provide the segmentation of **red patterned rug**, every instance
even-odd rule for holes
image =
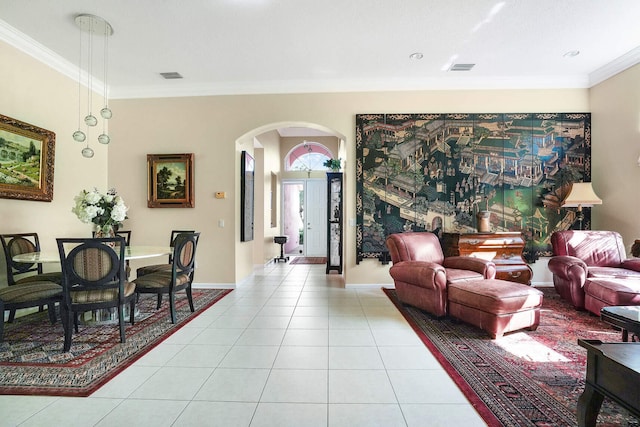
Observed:
[[[510,333],[497,340],[493,340],[481,330],[470,325],[446,319],[437,320],[419,309],[403,305],[397,299],[395,290],[385,289],[387,295],[406,318],[424,343],[439,361],[489,426],[577,426],[576,407],[578,398],[584,389],[584,379],[586,368],[586,350],[577,344],[577,338],[596,339],[606,342],[616,342],[621,340],[621,334],[600,321],[598,317],[574,310],[569,304],[561,300],[553,288],[542,288],[544,296],[540,325],[536,331],[523,331]],[[598,420],[598,426],[639,426],[640,422],[622,408],[605,398]]]
[[[50,324],[47,313],[36,313],[18,318],[13,324],[5,323],[4,342],[0,342],[0,394],[72,396],[88,396],[112,378],[222,298],[232,290],[215,290],[193,289],[195,312],[191,313],[184,292],[176,295],[177,324],[170,322],[168,298],[164,298],[161,310],[155,310],[157,300],[155,295],[142,295],[137,306],[139,312],[134,325],[126,323],[126,343],[120,344],[118,324],[80,325],[79,332],[74,334],[70,353],[63,352],[63,330],[60,320],[54,325]]]
[[[326,264],[326,257],[296,257],[292,260],[291,260],[290,264]]]

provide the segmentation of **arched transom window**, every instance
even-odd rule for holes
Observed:
[[[322,171],[329,170],[331,169],[322,165],[327,160],[332,158],[333,156],[327,147],[319,143],[315,142],[306,141],[291,149],[285,158],[285,171]]]

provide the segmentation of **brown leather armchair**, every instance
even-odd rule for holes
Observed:
[[[439,317],[447,315],[447,284],[457,281],[491,279],[495,278],[496,268],[493,262],[478,258],[459,256],[445,258],[438,238],[435,234],[427,232],[408,232],[389,235],[385,242],[394,265],[390,268],[390,273],[394,281],[398,297],[402,302],[419,308]]]
[[[548,261],[548,268],[553,274],[554,287],[560,296],[571,303],[575,308],[581,310],[587,308],[585,304],[585,287],[588,279],[595,280],[615,280],[636,279],[628,282],[640,293],[640,288],[634,284],[640,280],[640,259],[627,259],[625,248],[621,235],[615,231],[573,230],[566,230],[552,233],[551,240],[554,256]],[[599,315],[599,310],[594,307],[591,311]]]

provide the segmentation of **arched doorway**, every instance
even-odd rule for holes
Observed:
[[[311,140],[305,140],[290,149],[284,157],[284,172],[307,172],[307,178],[298,177],[282,179],[282,234],[289,236],[284,248],[288,255],[299,255],[317,257],[322,257],[326,255],[327,218],[326,207],[327,201],[326,180],[322,173],[330,169],[324,165],[326,161],[337,156],[332,153],[330,148],[319,142]],[[312,178],[311,173],[319,174],[321,176]]]

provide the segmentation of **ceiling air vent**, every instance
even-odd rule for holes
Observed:
[[[449,71],[469,71],[476,65],[474,64],[464,64],[461,63],[457,64],[453,64],[449,69]]]
[[[181,79],[183,78],[181,74],[177,72],[164,72],[159,74],[165,79]]]

